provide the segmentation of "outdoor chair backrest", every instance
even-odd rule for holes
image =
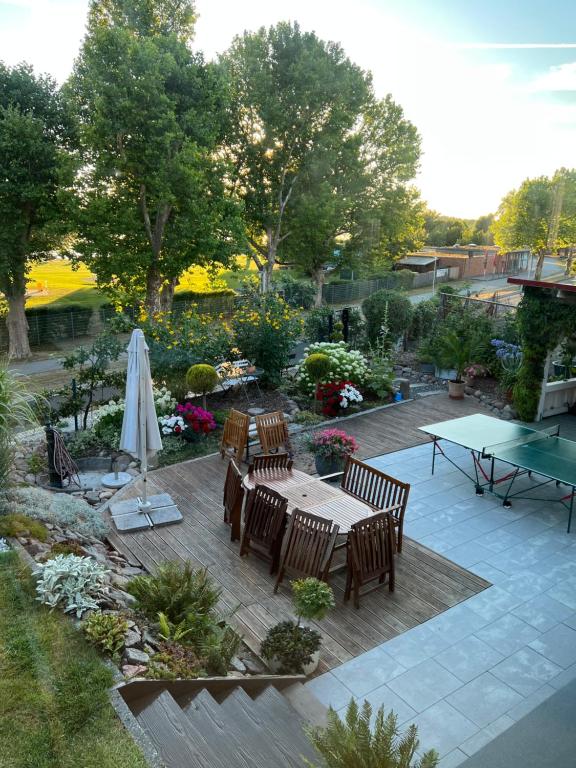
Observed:
[[[339,529],[339,525],[333,525],[332,521],[295,508],[291,514],[287,529],[284,537],[280,558],[280,566],[274,592],[276,591],[286,572],[293,576],[300,577],[312,577],[323,580],[327,579],[330,565]]]
[[[410,485],[402,482],[352,457],[348,457],[341,483],[341,489],[350,495],[364,502],[376,510],[387,510],[397,519],[403,516],[407,503]]]
[[[234,460],[230,460],[228,466],[224,489],[223,503],[224,509],[224,522],[231,526],[231,540],[236,540],[240,538],[241,516],[244,497],[244,489],[242,483],[242,475]]]
[[[252,458],[248,471],[250,475],[254,472],[260,472],[268,470],[274,470],[283,469],[288,470],[292,469],[293,462],[288,453],[278,453],[276,454],[269,454],[257,455]]]
[[[228,417],[225,421],[220,448],[221,455],[222,457],[231,450],[234,457],[241,463],[247,446],[250,417],[242,412],[232,409]]]
[[[244,529],[241,543],[240,554],[243,555],[252,548],[252,544],[256,544],[272,562],[271,574],[277,569],[281,543],[286,524],[286,517],[288,502],[286,498],[264,485],[258,485],[248,493],[245,511]]]
[[[255,416],[256,427],[262,450],[266,454],[278,449],[289,447],[289,437],[287,424],[283,412],[278,411]]]
[[[359,609],[360,587],[378,579],[375,589],[388,577],[389,591],[393,591],[395,584],[395,574],[393,528],[392,518],[388,512],[381,512],[373,515],[352,525],[348,537],[347,575],[345,593],[345,602],[349,599],[352,587],[354,591],[354,606]]]

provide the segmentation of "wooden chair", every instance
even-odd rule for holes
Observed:
[[[244,454],[247,448],[250,419],[248,415],[236,410],[232,409],[228,417],[225,421],[220,447],[220,452],[222,459],[226,455],[232,455],[239,462],[243,461]]]
[[[346,493],[364,502],[377,511],[386,511],[391,514],[396,536],[396,551],[402,551],[404,517],[410,489],[410,485],[402,482],[352,457],[348,457],[341,483],[341,489]]]
[[[293,462],[288,453],[278,453],[276,454],[266,454],[258,455],[253,457],[249,466],[248,473],[259,472],[267,470],[277,470],[279,469],[292,470]]]
[[[255,421],[258,437],[264,454],[269,454],[281,448],[287,450],[291,455],[291,448],[287,424],[283,412],[278,411],[255,416]]]
[[[377,579],[378,583],[370,591],[383,583],[388,575],[388,584],[390,593],[394,591],[394,555],[393,524],[390,514],[382,511],[352,525],[348,537],[347,564],[347,575],[344,600],[348,602],[352,588],[354,592],[354,606],[359,609],[360,588],[365,585]]]
[[[244,555],[251,551],[271,561],[270,574],[277,572],[283,536],[285,532],[288,500],[277,492],[263,485],[258,485],[248,493],[245,511],[244,529],[240,547],[240,556]]]
[[[231,459],[229,462],[225,481],[223,502],[224,510],[224,522],[231,526],[231,540],[235,541],[240,539],[241,527],[241,516],[244,497],[244,489],[242,483],[242,475],[235,462]]]
[[[274,589],[276,593],[285,573],[298,577],[313,577],[323,580],[327,580],[331,561],[339,530],[339,525],[333,525],[332,521],[295,508],[291,514],[287,529],[284,538],[280,558],[280,565]]]

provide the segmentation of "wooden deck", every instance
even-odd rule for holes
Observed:
[[[256,652],[269,627],[277,622],[291,617],[289,581],[281,585],[278,595],[273,595],[273,581],[266,564],[253,556],[240,559],[238,543],[231,543],[229,529],[222,521],[222,496],[226,464],[217,456],[211,456],[160,469],[149,474],[149,493],[169,492],[185,517],[181,524],[130,534],[110,534],[111,544],[152,572],[162,560],[190,560],[195,567],[206,567],[222,590],[221,603],[224,611],[235,611],[231,621],[242,633],[248,645]],[[405,538],[404,550],[397,560],[396,591],[390,595],[386,586],[362,598],[360,610],[343,604],[344,572],[338,573],[332,580],[337,606],[319,626],[324,638],[320,671],[325,671],[427,620],[487,587],[489,583],[415,542]],[[478,411],[477,403],[451,403],[445,395],[437,395],[346,421],[346,431],[358,438],[361,457],[378,455],[424,442],[427,438],[416,427]],[[137,496],[140,490],[137,484],[123,491],[124,497]]]

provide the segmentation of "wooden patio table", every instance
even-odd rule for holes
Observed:
[[[288,499],[288,513],[297,508],[332,521],[339,526],[339,534],[346,535],[350,530],[351,525],[374,514],[374,510],[368,505],[348,495],[338,487],[324,482],[320,479],[296,469],[276,469],[258,471],[245,475],[243,482],[245,488],[250,491],[259,483],[273,489]]]

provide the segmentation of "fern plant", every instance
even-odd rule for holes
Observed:
[[[366,700],[361,709],[353,698],[348,706],[344,720],[330,707],[328,714],[328,723],[326,727],[307,729],[307,733],[313,746],[323,759],[325,768],[437,768],[439,757],[434,750],[427,751],[420,758],[416,758],[416,752],[419,746],[416,725],[410,725],[403,735],[399,732],[397,717],[392,710],[384,717],[384,708],[380,707],[376,714],[373,729],[370,725],[373,707]],[[306,759],[305,764],[310,768],[318,768]]]

